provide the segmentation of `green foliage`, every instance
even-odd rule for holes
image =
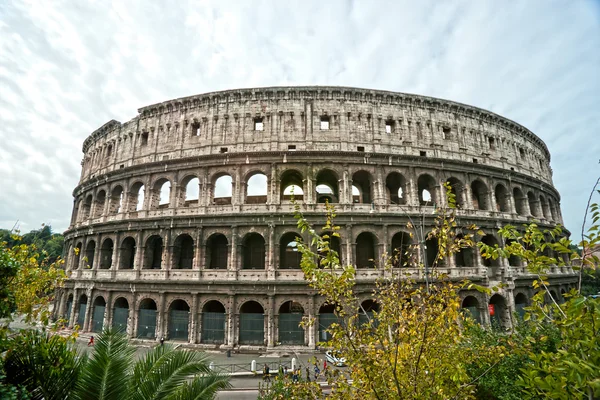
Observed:
[[[41,229],[37,230],[33,230],[20,236],[18,232],[14,233],[5,229],[0,229],[0,242],[6,242],[7,247],[11,247],[24,244],[30,246],[34,246],[40,255],[40,261],[44,261],[48,265],[57,261],[62,255],[64,243],[64,236],[59,233],[53,233],[51,226],[43,224]]]

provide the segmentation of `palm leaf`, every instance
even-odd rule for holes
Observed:
[[[105,330],[98,338],[92,354],[84,369],[76,389],[76,398],[83,400],[116,400],[123,399],[127,394],[129,387],[129,380],[133,363],[133,356],[136,349],[129,345],[128,341],[125,335],[113,329]]]
[[[176,393],[166,400],[210,400],[214,399],[218,391],[230,388],[231,386],[228,376],[212,373],[211,373],[194,378],[192,382],[187,382],[180,386],[180,387]]]

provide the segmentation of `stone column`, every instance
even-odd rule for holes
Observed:
[[[189,330],[191,337],[190,343],[194,344],[198,344],[198,328],[200,327],[201,323],[198,318],[198,302],[199,298],[198,293],[192,293],[192,298],[191,302],[192,302],[190,311],[191,315],[190,320],[190,330]]]
[[[377,192],[376,197],[374,203],[378,205],[386,205],[386,198],[384,185],[383,172],[383,168],[384,167],[380,166],[377,168],[375,186]]]
[[[87,302],[85,316],[83,325],[82,330],[84,332],[90,331],[92,320],[91,311],[92,313],[92,291],[91,289],[86,292],[87,298]]]
[[[314,295],[310,295],[308,299],[309,302],[308,307],[308,317],[310,321],[314,320],[314,323],[309,325],[307,329],[308,329],[308,345],[309,349],[315,349],[316,345],[315,340],[315,330],[318,325],[318,322],[316,318],[314,299]]]
[[[237,270],[239,269],[238,254],[237,248],[238,246],[238,228],[234,225],[232,228],[230,251],[229,264],[230,277],[236,278],[237,274]]]
[[[137,292],[134,292],[132,298],[132,303],[129,307],[127,332],[130,339],[137,336],[137,320],[138,316],[137,301],[138,296]]]
[[[199,270],[204,268],[204,258],[203,231],[202,227],[199,227],[196,232],[195,245],[194,251],[193,270],[198,270],[198,280],[202,276]]]
[[[73,294],[73,300],[71,306],[71,310],[70,317],[68,323],[68,328],[72,328],[77,320],[76,315],[77,314],[78,316],[78,309],[80,293],[79,294],[79,289],[74,289]]]
[[[236,331],[235,320],[237,315],[237,311],[235,308],[235,298],[233,295],[229,295],[228,304],[229,302],[229,309],[227,315],[227,332],[226,343],[227,347],[231,348],[235,345],[236,341],[236,336],[235,329]]]
[[[143,255],[144,251],[143,240],[143,235],[141,230],[138,230],[136,237],[135,256],[134,261],[134,265],[133,267],[136,272],[136,278],[138,278],[140,274],[140,271],[143,267]]]
[[[274,306],[274,295],[270,294],[268,297],[268,304],[266,312],[267,314],[267,347],[272,349],[275,345],[274,334],[275,327],[274,326]]]
[[[108,327],[112,326],[113,313],[112,300],[113,296],[113,292],[112,291],[108,291],[105,308],[104,318],[103,325],[103,329],[105,329]]]
[[[278,260],[275,239],[275,229],[273,223],[269,223],[268,244],[268,256],[266,270],[267,268],[267,278],[271,280],[276,278],[276,269],[278,266]]]
[[[347,245],[346,252],[346,265],[355,265],[355,245],[352,230],[352,226],[353,225],[350,224],[346,225],[346,241]]]

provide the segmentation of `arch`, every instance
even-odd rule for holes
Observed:
[[[439,247],[438,241],[437,237],[430,236],[426,238],[425,243],[425,252],[426,260],[424,260],[424,264],[429,268],[433,268],[434,264],[435,264],[438,257]]]
[[[74,298],[72,293],[70,293],[67,298],[66,304],[65,317],[65,318],[67,325],[70,323],[70,319],[72,311],[73,306],[73,302]]]
[[[327,331],[334,323],[339,324],[342,322],[337,315],[336,310],[336,306],[331,304],[324,304],[319,308],[318,323],[318,329],[319,341],[325,342],[330,340],[332,337],[331,333]]]
[[[411,256],[411,249],[412,239],[410,233],[403,231],[398,231],[392,238],[391,244],[391,248],[392,266],[396,268],[407,266],[410,260]]]
[[[522,261],[520,257],[513,254],[511,254],[508,259],[509,265],[509,266],[514,267],[520,267],[523,265]],[[512,239],[507,239],[506,242],[506,246],[504,247],[508,247],[512,245],[515,241]]]
[[[455,259],[455,265],[458,267],[471,267],[475,266],[474,259],[474,253],[472,247],[460,247],[454,255]],[[457,241],[463,239],[463,236],[464,235],[460,234],[456,236]]]
[[[538,217],[540,217],[539,201],[535,196],[533,192],[529,191],[527,194],[527,199],[530,211],[531,216]]]
[[[138,313],[138,318],[137,337],[145,339],[156,339],[157,311],[157,306],[154,300],[150,298],[144,298],[140,303]]]
[[[138,211],[143,210],[144,206],[145,198],[145,190],[146,192],[145,185],[141,182],[137,182],[132,185],[128,198],[128,204],[127,208],[129,212],[134,212]]]
[[[123,198],[124,194],[122,186],[118,185],[112,189],[109,204],[109,209],[108,211],[109,215],[115,215],[123,211]]]
[[[323,203],[327,202],[332,203],[339,203],[339,188],[338,183],[339,179],[337,174],[333,170],[329,169],[323,169],[318,172],[316,176],[315,188],[316,196],[317,203]]]
[[[373,327],[377,326],[377,321],[375,318],[375,313],[379,312],[380,308],[378,303],[371,299],[367,299],[362,302],[359,308],[358,313],[359,315],[358,320],[359,326],[364,325],[369,323],[369,321],[373,320]]]
[[[488,193],[488,188],[486,184],[480,180],[476,178],[471,184],[471,189],[473,208],[477,210],[490,210],[490,205]]]
[[[101,296],[97,296],[93,302],[92,319],[92,331],[98,333],[102,332],[103,328],[104,319],[106,306],[106,300]]]
[[[143,269],[161,269],[162,267],[163,241],[162,237],[158,235],[152,235],[146,240],[146,244],[144,250],[144,256]]]
[[[78,242],[75,247],[74,250],[74,256],[72,260],[72,269],[76,270],[77,269],[79,268],[80,264],[80,260],[82,252],[82,243]]]
[[[501,184],[497,184],[494,191],[496,206],[496,211],[503,212],[510,212],[510,204],[507,190],[505,186]]]
[[[505,328],[510,327],[510,317],[508,311],[507,303],[505,299],[502,295],[498,294],[494,294],[489,301],[489,305],[488,309],[490,316],[490,320],[492,327]]]
[[[299,269],[302,256],[297,247],[297,239],[301,236],[294,232],[290,232],[283,234],[280,240],[280,246],[279,269]]]
[[[362,232],[357,236],[356,241],[356,264],[357,268],[371,268],[375,266],[376,261],[376,245],[377,241],[376,236],[369,232]]]
[[[259,234],[254,232],[246,235],[242,242],[242,258],[243,262],[242,269],[265,269],[265,239]]]
[[[91,240],[86,244],[86,248],[84,261],[86,262],[86,266],[89,268],[93,268],[94,264],[94,260],[96,247],[96,242],[93,240]]]
[[[246,301],[240,308],[239,323],[240,321],[239,332],[239,343],[245,345],[264,345],[264,309],[261,304],[255,301]]]
[[[100,252],[100,269],[110,269],[112,266],[112,260],[114,249],[113,239],[107,238],[103,241]]]
[[[296,345],[304,345],[304,328],[300,326],[304,315],[304,309],[301,304],[293,301],[287,301],[281,305],[279,309],[278,324],[278,340],[281,344]]]
[[[554,201],[550,198],[548,198],[548,203],[550,214],[551,220],[553,221],[557,221],[558,217],[558,216]]]
[[[122,332],[126,332],[128,324],[129,314],[129,304],[126,298],[122,297],[118,297],[114,303],[112,323],[112,327]]]
[[[513,187],[513,196],[515,203],[515,209],[518,215],[525,216],[527,215],[526,208],[527,200],[523,194],[523,193],[520,188],[515,187],[514,189]]]
[[[498,241],[495,236],[494,236],[490,234],[486,234],[480,241],[487,245],[493,247],[500,247]],[[499,267],[501,266],[500,262],[500,258],[496,258],[495,260],[492,258],[485,258],[482,254],[482,258],[484,266],[489,267]]]
[[[77,321],[77,325],[83,330],[85,330],[84,324],[85,320],[86,313],[87,307],[87,302],[88,300],[87,295],[83,294],[79,297],[79,311]]]
[[[189,335],[189,317],[190,307],[184,300],[178,299],[172,302],[169,307],[168,337],[172,340],[181,340],[188,341]]]
[[[225,339],[226,310],[223,304],[216,300],[211,300],[204,304],[202,311],[202,322],[201,343],[220,344],[224,343]]]
[[[364,203],[368,204],[373,202],[372,185],[372,178],[369,172],[361,170],[354,173],[352,177],[353,193],[353,203]],[[358,196],[354,195],[354,188],[358,189]]]
[[[268,186],[268,177],[264,174],[260,172],[256,172],[249,177],[247,181],[246,190],[246,199],[245,203],[250,204],[263,204],[267,202]]]
[[[465,315],[468,315],[476,321],[477,323],[481,323],[481,317],[479,309],[479,302],[476,297],[472,296],[467,296],[463,299],[461,307],[465,311]]]
[[[343,251],[342,250],[340,238],[332,235],[332,232],[323,232],[320,236],[326,241],[328,242],[329,250],[337,253],[340,264],[342,264]],[[327,256],[326,249],[317,249],[318,256],[320,257],[319,264],[322,267],[321,261]],[[326,235],[330,237],[326,239],[324,237]]]
[[[227,205],[232,203],[233,184],[233,180],[231,176],[227,174],[221,174],[216,177],[213,187],[214,187],[213,203],[217,205]]]
[[[207,256],[206,264],[209,269],[227,269],[228,265],[228,250],[229,246],[227,238],[223,234],[219,233],[215,233],[210,236],[207,241],[206,252],[206,258]]]
[[[86,196],[80,209],[81,215],[80,221],[81,220],[86,220],[90,217],[93,200],[93,196],[90,194]]]
[[[150,201],[150,209],[167,208],[170,202],[171,182],[165,178],[161,178],[156,181],[153,186]]]
[[[388,200],[389,204],[397,204],[402,205],[406,204],[407,194],[406,187],[406,181],[405,177],[401,174],[397,172],[392,172],[386,176],[386,185]]]
[[[194,257],[194,241],[189,234],[182,234],[176,237],[174,242],[173,253],[173,269],[192,269],[193,265]]]
[[[520,318],[523,318],[526,312],[525,307],[527,307],[529,302],[527,296],[523,293],[517,293],[514,298],[515,306],[515,310],[517,314],[518,314]]]
[[[134,238],[130,237],[126,237],[121,244],[119,265],[119,269],[133,269],[135,260],[136,252],[136,243]]]
[[[464,184],[459,179],[454,177],[447,178],[447,182],[450,187],[450,192],[455,196],[456,206],[458,208],[464,208],[464,200],[463,196],[464,190]]]
[[[429,206],[435,204],[439,188],[439,186],[435,180],[431,175],[424,173],[426,174],[421,174],[418,178],[417,183],[419,200],[419,204],[423,206]]]
[[[96,195],[96,199],[95,199],[93,212],[92,219],[99,218],[103,215],[104,207],[104,206],[106,202],[106,191],[104,190],[100,190]]]
[[[539,201],[539,202],[541,210],[541,214],[545,219],[550,220],[551,216],[550,213],[550,209],[548,204],[544,196],[540,194]]]
[[[304,199],[303,178],[304,180],[302,173],[297,170],[287,170],[282,173],[280,181],[281,181],[281,187],[280,200],[291,200],[293,196],[293,198],[300,201]]]

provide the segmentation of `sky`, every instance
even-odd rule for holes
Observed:
[[[563,197],[561,203],[565,226],[575,234],[580,231],[587,199],[600,171],[600,2],[579,0],[475,1],[380,1],[376,0],[204,1],[48,1],[0,0],[0,228],[11,228],[17,224],[24,233],[48,223],[58,233],[68,227],[73,204],[72,191],[79,182],[83,141],[90,133],[111,119],[124,122],[134,117],[140,107],[175,98],[218,90],[279,85],[340,85],[413,93],[452,100],[487,109],[520,123],[543,139],[551,151],[554,184]]]

